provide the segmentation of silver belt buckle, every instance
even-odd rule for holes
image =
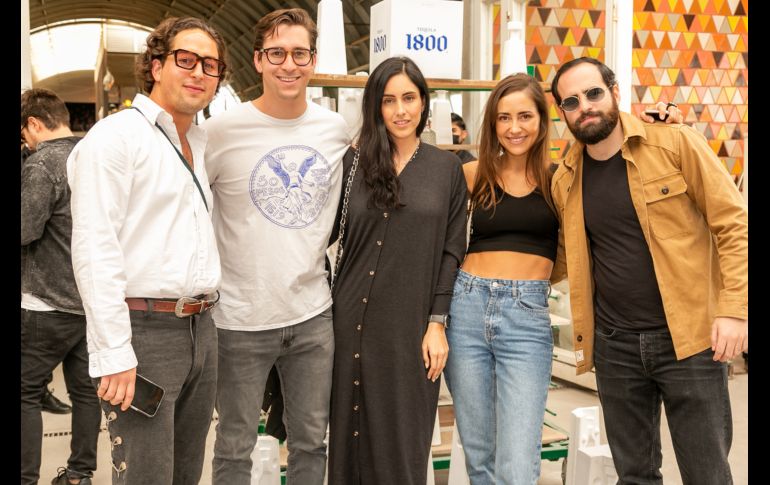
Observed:
[[[202,301],[195,298],[189,297],[182,297],[177,300],[175,307],[175,315],[180,318],[184,318],[200,312],[192,312],[188,313],[184,312],[184,305],[189,304],[193,304],[200,303],[202,308],[203,304]]]

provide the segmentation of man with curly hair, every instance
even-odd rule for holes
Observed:
[[[220,262],[210,214],[212,197],[204,164],[205,134],[192,120],[213,98],[225,74],[225,46],[222,37],[202,20],[189,18],[166,18],[147,38],[147,49],[138,60],[137,71],[149,96],[137,94],[131,108],[98,121],[68,158],[68,175],[72,193],[72,262],[86,314],[90,372],[108,422],[112,450],[113,484],[197,484],[201,476],[206,440],[214,407],[217,367],[217,335],[209,310],[216,302],[220,279]],[[130,409],[139,375],[166,390],[157,412],[149,413]]]

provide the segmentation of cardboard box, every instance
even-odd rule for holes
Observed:
[[[460,79],[462,69],[463,27],[463,2],[444,0],[385,0],[370,7],[370,73],[385,59],[396,56],[405,56],[413,59],[427,78]]]

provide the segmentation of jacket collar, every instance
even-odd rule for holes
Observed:
[[[82,137],[77,136],[73,135],[74,136],[69,136],[51,139],[38,143],[36,152],[42,148],[50,146],[62,145],[69,146],[76,144]]]

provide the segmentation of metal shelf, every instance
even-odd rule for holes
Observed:
[[[460,150],[477,150],[479,146],[478,144],[436,144],[435,147],[445,150],[451,150],[455,151]]]
[[[491,91],[497,84],[498,80],[475,80],[453,79],[443,79],[427,78],[428,87],[432,90],[469,91]],[[322,74],[315,74],[310,79],[309,86],[316,87],[332,87],[355,88],[363,88],[369,76]],[[540,84],[546,92],[550,92],[550,84],[542,82]]]

